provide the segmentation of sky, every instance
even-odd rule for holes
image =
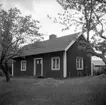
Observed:
[[[16,7],[25,15],[29,15],[30,13],[35,20],[39,20],[40,21],[40,25],[41,27],[39,31],[40,32],[44,34],[45,34],[45,39],[48,39],[50,34],[56,34],[57,36],[57,37],[70,34],[73,33],[74,33],[73,28],[73,26],[70,30],[64,31],[62,31],[62,30],[64,26],[59,24],[60,23],[53,23],[53,20],[49,19],[47,15],[51,16],[52,17],[56,17],[58,13],[62,13],[64,11],[62,7],[60,5],[56,0],[0,0],[0,3],[3,4],[3,8],[7,10],[10,8],[15,7]]]
[[[33,19],[41,21],[40,22],[40,26],[42,26],[39,31],[39,32],[44,34],[44,36],[45,34],[44,39],[48,39],[50,34],[56,34],[57,36],[58,37],[74,33],[74,27],[70,28],[70,30],[64,31],[61,30],[65,27],[64,26],[57,23],[53,23],[53,20],[49,19],[48,16],[48,15],[52,17],[56,17],[58,13],[63,13],[64,10],[63,9],[60,5],[56,0],[0,0],[0,4],[3,4],[3,8],[7,10],[11,8],[16,7],[21,11],[23,15],[29,15],[31,14],[33,18]]]

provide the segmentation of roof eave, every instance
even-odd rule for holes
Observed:
[[[49,52],[42,53],[34,54],[25,55],[16,57],[13,59],[21,57],[19,58],[25,58],[27,56],[31,56],[43,54],[51,53],[58,52],[62,52],[63,51],[64,52],[66,50],[62,49],[64,50],[60,50]]]

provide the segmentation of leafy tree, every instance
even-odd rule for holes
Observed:
[[[40,21],[36,21],[31,18],[31,16],[23,16],[20,11],[20,10],[16,8],[12,8],[7,11],[1,8],[3,7],[1,5],[0,10],[0,67],[4,73],[6,78],[6,81],[9,81],[10,80],[9,73],[9,69],[8,64],[9,60],[10,60],[14,57],[19,55],[21,52],[21,48],[20,48],[22,44],[23,44],[27,41],[31,41],[32,40],[31,38],[32,36],[35,41],[36,39],[34,38],[41,36],[38,32],[39,28],[37,25],[39,22]]]
[[[80,41],[79,44],[79,48],[84,51],[88,53],[90,55],[96,56],[101,58],[105,63],[106,65],[106,39],[105,32],[106,18],[105,20],[106,12],[106,1],[104,0],[57,0],[58,3],[64,8],[65,12],[62,14],[58,13],[59,18],[55,18],[54,22],[58,23],[57,22],[62,24],[66,26],[66,30],[67,29],[73,25],[77,26],[76,27],[81,29],[83,33],[87,35],[87,43],[83,41]],[[90,40],[91,31],[92,33],[92,37]]]

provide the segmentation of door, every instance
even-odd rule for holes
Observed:
[[[43,67],[42,69],[43,63],[41,58],[37,58],[35,62],[36,64],[36,76],[38,77],[43,76]]]

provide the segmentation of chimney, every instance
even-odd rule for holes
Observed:
[[[49,34],[49,40],[54,39],[57,37],[55,34],[51,34],[50,36]]]

